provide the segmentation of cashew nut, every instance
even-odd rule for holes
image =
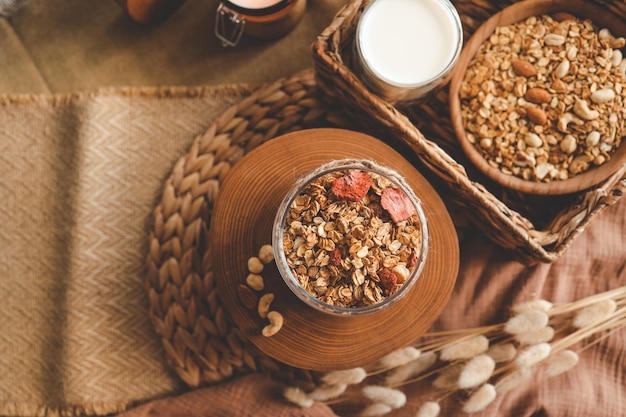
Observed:
[[[589,109],[589,105],[586,100],[576,99],[574,106],[574,110],[575,114],[581,118],[581,119],[590,121],[598,118],[601,114],[596,110]]]
[[[615,38],[610,41],[609,47],[615,50],[618,50],[626,46],[626,38],[622,37],[618,37],[620,38]]]
[[[256,291],[262,291],[264,288],[264,281],[263,277],[259,274],[254,273],[250,273],[247,277],[246,280],[246,284],[251,288]]]
[[[272,293],[267,293],[260,297],[257,310],[260,317],[265,318],[267,317],[270,310],[270,306],[274,299],[274,294]]]
[[[282,314],[276,311],[271,311],[267,314],[267,318],[269,322],[262,330],[262,335],[266,337],[270,337],[276,334],[282,328],[284,320]]]
[[[557,123],[557,127],[560,132],[567,133],[568,131],[568,126],[570,123],[574,123],[576,125],[580,125],[584,123],[584,122],[573,114],[569,112],[567,112],[560,117]]]

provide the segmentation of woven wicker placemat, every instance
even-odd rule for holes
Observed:
[[[213,275],[211,252],[207,244],[212,209],[220,190],[220,185],[232,166],[247,152],[276,136],[305,128],[329,126],[350,127],[351,123],[345,117],[340,109],[325,101],[323,93],[316,86],[313,71],[305,71],[262,88],[224,112],[204,133],[196,138],[186,154],[177,161],[169,178],[165,181],[162,197],[153,213],[154,221],[149,241],[146,283],[150,301],[150,318],[166,350],[168,359],[178,375],[188,386],[195,387],[221,381],[230,377],[254,371],[270,373],[277,378],[290,380],[311,378],[308,372],[282,364],[262,353],[248,341],[226,312]]]

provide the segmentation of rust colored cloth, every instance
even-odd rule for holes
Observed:
[[[576,240],[562,258],[552,264],[541,264],[530,266],[512,260],[510,255],[494,245],[483,236],[466,228],[461,245],[461,267],[456,287],[447,307],[434,327],[438,330],[467,328],[502,322],[508,317],[509,307],[516,303],[538,298],[546,299],[557,305],[626,285],[626,204],[620,203],[608,209]],[[550,378],[537,371],[532,379],[500,397],[483,411],[473,415],[484,417],[570,417],[574,416],[597,417],[622,417],[626,408],[626,356],[623,351],[626,341],[626,328],[622,329],[580,353],[580,361],[575,368],[561,375]],[[191,417],[210,415],[327,416],[336,414],[324,406],[302,409],[300,414],[282,400],[278,391],[264,391],[271,395],[261,403],[246,393],[262,391],[260,385],[270,384],[264,377],[255,376],[234,380],[223,386],[201,389],[193,393],[162,400],[130,410],[119,417],[140,417],[148,415],[183,415]],[[415,416],[422,402],[431,399],[428,386],[419,385],[405,390],[408,398],[407,405],[389,416]],[[453,396],[442,402],[441,417],[462,415],[459,397]],[[226,398],[238,398],[230,406],[224,398],[224,391],[228,394]],[[156,414],[146,414],[152,410]]]

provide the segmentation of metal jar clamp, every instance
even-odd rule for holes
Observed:
[[[215,23],[215,34],[225,47],[236,46],[244,32],[254,37],[269,39],[279,37],[289,32],[298,23],[304,12],[307,0],[280,0],[268,6],[261,8],[248,8],[237,4],[233,1],[223,0],[218,4]]]

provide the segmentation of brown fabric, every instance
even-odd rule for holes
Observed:
[[[332,417],[336,414],[326,405],[318,403],[311,407],[304,409],[287,404],[280,400],[282,385],[263,375],[256,374],[242,377],[238,379],[220,384],[208,389],[201,389],[170,398],[157,400],[151,403],[143,405],[119,415],[119,417],[177,417],[200,416],[248,417],[257,416],[288,417]]]
[[[538,298],[546,299],[557,305],[626,285],[626,204],[619,203],[608,209],[578,238],[561,258],[552,264],[529,266],[510,260],[508,256],[482,236],[469,233],[461,245],[461,268],[454,294],[435,327],[439,329],[458,329],[502,322],[508,318],[508,309],[516,303]],[[622,353],[626,342],[626,328],[621,328],[604,340],[581,352],[579,364],[567,373],[551,378],[538,371],[530,381],[507,393],[476,416],[494,416],[529,417],[533,416],[562,417],[578,416],[595,417],[623,416],[626,408],[626,356]],[[442,415],[456,415],[459,411],[459,396],[442,403]],[[416,409],[424,398],[418,392],[407,407]]]
[[[54,2],[43,0],[32,0],[6,21],[0,20],[0,93],[72,93],[78,91],[92,91],[101,87],[150,86],[189,86],[237,83],[267,83],[310,67],[312,63],[310,44],[331,20],[344,0],[319,0],[309,1],[303,18],[289,34],[278,39],[266,40],[244,37],[236,48],[223,48],[213,31],[218,0],[188,0],[166,20],[158,24],[141,24],[131,20],[114,0],[91,1],[69,0]]]
[[[203,133],[215,117],[250,91],[242,85],[188,89],[156,89],[104,91],[91,95],[14,97],[0,96],[0,262],[0,366],[0,414],[34,415],[61,408],[70,411],[101,414],[125,410],[129,404],[177,391],[182,386],[164,362],[165,355],[148,319],[147,295],[143,283],[148,224],[163,181],[170,173],[173,163],[187,148],[196,135]]]

